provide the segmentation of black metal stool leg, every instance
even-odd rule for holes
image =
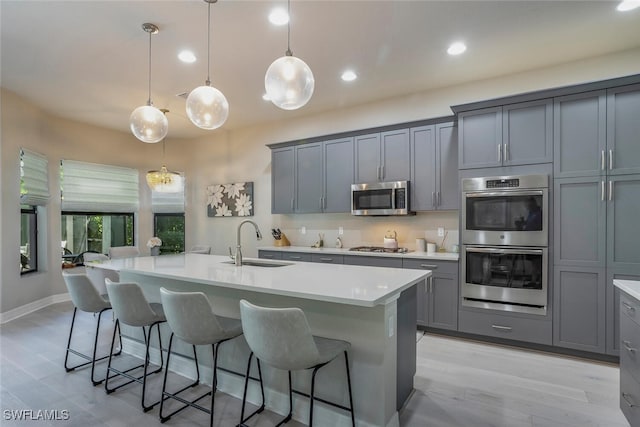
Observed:
[[[292,376],[291,371],[287,371],[288,373],[289,395],[289,412],[286,417],[279,422],[275,427],[278,427],[289,422],[291,420],[292,416],[293,403],[292,400],[293,400],[292,393]]]
[[[319,368],[325,365],[320,365],[322,366],[316,366],[313,371],[312,376],[311,384],[310,401],[309,422],[309,427],[313,427],[313,412],[314,400],[315,378],[316,374]]]
[[[352,427],[355,427],[355,419],[352,394],[352,390],[350,377],[349,362],[348,355],[347,351],[344,351],[345,359],[346,372],[347,376],[347,380],[349,396],[350,411],[352,424]]]
[[[261,390],[262,402],[260,407],[252,413],[246,417],[244,417],[244,412],[246,404],[246,398],[248,386],[248,382],[250,377],[251,366],[251,362],[254,355],[251,351],[248,361],[247,365],[247,369],[245,377],[245,385],[243,395],[243,399],[242,403],[241,412],[240,423],[236,426],[244,426],[244,422],[245,422],[257,414],[261,413],[265,407],[264,391],[260,363],[259,359],[256,356],[256,360],[258,369],[260,386]]]
[[[77,308],[75,306],[74,308],[70,329],[67,346],[65,358],[65,362],[64,363],[66,372],[69,372],[75,369],[75,367],[68,367],[68,358],[70,350],[70,347],[75,320],[77,312]]]

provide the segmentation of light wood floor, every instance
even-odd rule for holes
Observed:
[[[400,415],[400,425],[408,427],[470,426],[539,427],[598,426],[607,427],[629,426],[618,407],[618,366],[463,340],[426,335],[418,341],[418,362],[414,393]],[[140,386],[132,385],[107,396],[102,386],[91,387],[87,368],[66,374],[63,366],[64,352],[72,308],[71,303],[59,303],[0,326],[0,426],[39,426],[160,426],[157,408],[145,414],[139,408]],[[69,410],[69,421],[8,421],[5,410]],[[216,396],[216,426],[236,426],[241,401],[218,392]],[[208,415],[194,409],[187,409],[165,424],[169,426],[208,426]],[[77,321],[78,347],[90,348],[94,319],[91,315],[82,314]],[[266,411],[250,426],[271,426],[279,419],[279,415]],[[162,375],[155,375],[150,382],[149,391],[157,391],[162,379]],[[100,348],[107,348],[109,333],[106,329]],[[173,376],[172,384],[184,379]],[[295,422],[290,422],[288,426],[301,426]],[[99,372],[104,373],[104,363]]]

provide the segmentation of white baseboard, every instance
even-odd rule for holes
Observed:
[[[53,304],[68,301],[70,301],[70,296],[68,293],[64,293],[46,297],[41,299],[16,308],[0,314],[0,324],[3,324]]]

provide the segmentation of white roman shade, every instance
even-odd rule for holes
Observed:
[[[48,179],[48,161],[46,157],[42,155],[25,149],[21,149],[20,154],[20,175],[21,179],[20,188],[20,203],[26,205],[46,205],[49,198]]]
[[[114,212],[118,213],[137,212],[139,205],[139,172],[135,169],[109,165],[96,164],[70,160],[61,160],[61,179],[62,211],[81,212]]]
[[[185,205],[184,182],[185,182],[183,173],[180,173],[181,178],[180,189],[178,192],[164,192],[152,191],[152,213],[184,213],[185,209]]]

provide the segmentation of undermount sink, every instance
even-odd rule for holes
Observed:
[[[242,260],[242,265],[252,266],[265,267],[282,267],[294,264],[289,262],[273,261],[269,260],[247,259]],[[235,264],[235,261],[225,261],[222,263],[229,264]]]

